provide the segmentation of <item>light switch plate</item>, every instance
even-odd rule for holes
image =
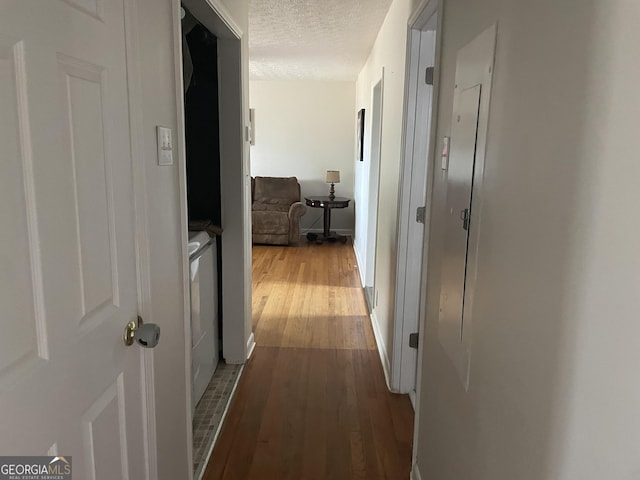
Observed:
[[[157,126],[157,141],[158,161],[158,165],[163,166],[168,166],[173,165],[173,155],[172,132],[170,128],[159,126]]]

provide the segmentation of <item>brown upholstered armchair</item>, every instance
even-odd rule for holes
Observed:
[[[252,243],[280,245],[286,245],[299,242],[300,234],[300,217],[306,213],[306,206],[300,202],[301,195],[300,186],[296,177],[254,177],[252,181]]]

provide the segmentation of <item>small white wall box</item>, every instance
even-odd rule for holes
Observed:
[[[255,109],[251,108],[250,110],[249,108],[249,139],[250,145],[255,145]]]

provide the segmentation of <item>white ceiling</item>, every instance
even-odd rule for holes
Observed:
[[[355,80],[369,54],[392,0],[250,0],[249,15],[249,57],[250,79],[255,80]]]

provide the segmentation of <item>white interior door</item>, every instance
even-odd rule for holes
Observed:
[[[407,134],[405,146],[406,155],[402,168],[400,217],[398,237],[398,257],[394,308],[395,324],[391,383],[394,391],[410,394],[410,398],[415,402],[416,375],[418,358],[417,349],[410,346],[410,335],[419,332],[421,282],[423,263],[424,232],[428,232],[427,215],[423,212],[422,221],[418,220],[417,213],[419,206],[426,210],[427,179],[429,172],[429,152],[431,144],[431,122],[433,87],[425,78],[427,68],[435,66],[435,42],[436,32],[432,30],[411,32],[411,64],[409,91],[409,105],[407,121]],[[430,21],[430,25],[436,22],[435,14]]]
[[[122,340],[124,325],[137,317],[132,182],[123,0],[4,0],[0,5],[0,258],[0,423],[0,451],[4,455],[72,455],[74,479],[141,479],[146,477],[142,417],[141,351],[138,346],[125,347]]]

